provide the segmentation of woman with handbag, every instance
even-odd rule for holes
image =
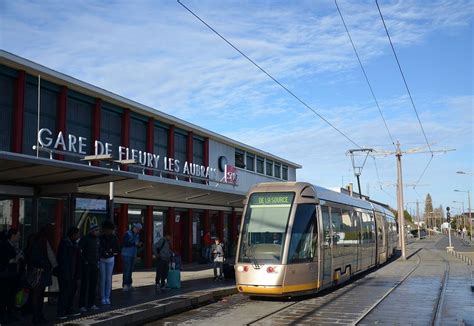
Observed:
[[[23,254],[18,245],[20,234],[18,230],[14,228],[7,231],[4,235],[4,237],[0,242],[0,289],[1,287],[0,295],[0,323],[6,323],[18,320],[14,315],[14,305],[15,295],[18,289],[19,280],[18,275],[20,262],[23,260]]]
[[[32,237],[26,252],[26,259],[27,267],[26,280],[31,288],[30,294],[33,311],[33,324],[44,324],[49,321],[43,316],[43,306],[45,291],[45,287],[52,285],[52,271],[57,265],[56,258],[53,250],[51,244],[54,232],[53,226],[49,224],[42,228],[40,232],[36,236]]]

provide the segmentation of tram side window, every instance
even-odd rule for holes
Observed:
[[[313,261],[316,255],[317,239],[316,205],[312,204],[300,204],[297,208],[293,225],[288,257],[288,262],[291,263],[308,262]]]
[[[340,238],[340,242],[344,244],[351,244],[354,239],[352,230],[353,228],[352,227],[351,212],[343,208],[342,213],[342,220]]]
[[[374,234],[373,236],[374,224],[373,219],[370,214],[363,212],[365,213],[362,213],[362,241],[364,243],[373,243],[374,241]]]
[[[343,233],[341,210],[338,208],[331,208],[331,215],[333,231],[333,241],[334,245],[341,244],[341,236],[343,240],[342,231]],[[334,255],[334,256],[338,256],[339,254],[335,250]]]
[[[329,246],[330,244],[331,239],[330,232],[330,221],[329,210],[327,206],[321,206],[322,216],[323,227],[324,243],[325,246]]]

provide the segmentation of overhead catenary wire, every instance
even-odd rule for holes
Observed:
[[[202,23],[209,29],[223,40],[230,46],[250,62],[282,88],[289,94],[304,106],[311,111],[322,120],[346,139],[353,144],[359,148],[363,148],[342,131],[335,126],[329,121],[289,89],[264,69],[248,56],[244,53],[217,31],[185,5],[179,0],[177,0],[178,3],[196,18]]]
[[[395,197],[384,189],[383,190],[382,182],[381,182],[379,174],[377,165],[375,156],[370,156],[373,158],[374,162],[374,164],[378,181],[380,188],[380,190],[393,199],[395,199]]]
[[[376,5],[381,19],[387,36],[393,53],[398,66],[400,72],[406,89],[410,99],[413,108],[419,123],[422,132],[424,137],[432,156],[433,156],[431,146],[428,140],[422,123],[417,110],[412,96],[405,77],[400,63],[396,52],[393,44],[387,27],[378,2],[378,0],[375,0]],[[424,174],[425,170],[423,173]]]
[[[368,86],[371,94],[377,107],[381,117],[383,121],[388,134],[392,142],[392,144],[396,149],[395,142],[395,141],[388,127],[387,121],[386,120],[382,112],[378,101],[376,97],[372,87],[365,69],[362,63],[359,55],[347,26],[342,13],[338,5],[337,0],[335,0],[335,4],[345,29],[352,46],[360,66]]]

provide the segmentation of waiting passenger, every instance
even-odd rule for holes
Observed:
[[[156,273],[155,282],[155,286],[158,291],[165,288],[168,271],[169,267],[170,259],[172,253],[170,249],[171,237],[168,233],[158,241],[156,249],[157,261]]]
[[[67,233],[67,237],[62,239],[59,245],[57,254],[58,270],[59,296],[58,300],[57,313],[58,319],[65,319],[69,316],[79,316],[81,312],[73,311],[73,302],[77,288],[77,282],[79,278],[79,251],[77,241],[79,238],[80,230],[76,227],[71,227]]]
[[[124,236],[122,247],[122,251],[123,273],[123,291],[129,291],[134,289],[132,285],[133,280],[132,275],[135,261],[137,253],[137,249],[143,245],[139,238],[139,233],[143,226],[139,223],[134,223],[132,229],[127,231]]]
[[[212,245],[213,262],[214,280],[215,281],[224,279],[223,271],[224,253],[224,249],[223,245],[218,237],[216,237],[215,240],[215,244]],[[218,277],[217,270],[219,267],[219,275]]]
[[[111,221],[104,221],[102,224],[102,229],[103,233],[100,237],[100,287],[101,305],[111,305],[110,297],[112,286],[112,279],[115,262],[115,258],[118,254],[120,249],[119,242],[117,236],[114,234],[115,226]]]
[[[85,312],[89,309],[94,310],[100,309],[95,304],[99,268],[100,250],[99,233],[100,229],[97,224],[90,224],[89,233],[80,240],[79,245],[81,261],[81,281],[79,305],[81,312]]]

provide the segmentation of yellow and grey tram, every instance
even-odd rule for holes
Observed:
[[[302,182],[277,182],[258,184],[252,188],[246,198],[235,264],[236,284],[239,292],[251,295],[274,296],[289,296],[315,292],[345,281],[354,275],[386,261],[394,252],[398,239],[397,228],[393,214],[382,206],[323,188]]]

